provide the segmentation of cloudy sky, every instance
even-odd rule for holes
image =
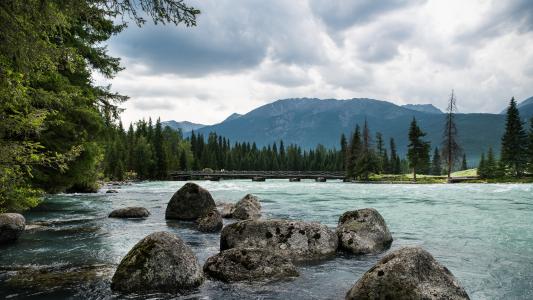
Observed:
[[[132,97],[124,106],[123,121],[127,123],[145,117],[190,121],[207,124],[220,122],[233,112],[245,113],[261,105],[283,98],[306,97],[346,99],[363,97],[390,101],[398,104],[413,103],[431,103],[442,109],[452,88],[457,92],[460,112],[500,112],[512,95],[521,100],[533,95],[533,0],[483,1],[364,0],[360,1],[300,0],[283,1],[245,0],[184,0],[202,11],[196,27],[155,26],[149,23],[142,28],[132,26],[109,42],[110,54],[120,57],[126,69],[111,81],[113,89]]]

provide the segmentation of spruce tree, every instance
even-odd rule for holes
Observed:
[[[481,156],[477,170],[477,174],[480,178],[484,179],[487,178],[487,170],[486,165],[485,154],[483,153],[482,152]]]
[[[357,162],[359,158],[361,150],[362,145],[361,138],[361,134],[359,125],[356,125],[355,131],[353,132],[349,147],[349,152],[347,156],[347,177],[354,177],[357,166]]]
[[[434,151],[434,152],[431,164],[431,174],[434,175],[441,175],[442,173],[442,163],[438,147],[436,147]]]
[[[486,165],[485,163],[485,168],[486,178],[491,178],[500,177],[499,170],[501,168],[496,160],[494,156],[494,152],[491,146],[488,151]]]
[[[506,121],[505,132],[502,138],[501,152],[500,159],[503,166],[510,172],[512,176],[521,176],[524,170],[524,167],[527,161],[527,135],[523,128],[523,127],[514,97],[510,101],[506,116]]]
[[[342,170],[346,171],[346,161],[348,145],[347,140],[343,132],[341,135],[340,141],[341,155],[341,160]]]
[[[528,136],[528,172],[531,174],[533,174],[533,116],[530,120],[530,126]]]
[[[396,145],[394,139],[395,138],[390,138],[390,149],[391,153],[390,156],[391,174],[400,174],[401,172],[401,161],[398,154],[397,153]]]
[[[463,154],[461,166],[461,170],[467,170],[468,168],[467,163],[466,156],[467,155]]]
[[[416,175],[418,171],[422,171],[426,170],[429,166],[429,152],[430,144],[422,139],[426,134],[418,126],[415,118],[413,118],[410,127],[408,136],[409,140],[408,151],[408,155],[409,165],[413,173],[413,180],[416,181],[417,180]]]
[[[370,173],[376,172],[376,161],[375,154],[372,148],[371,143],[370,132],[366,119],[363,128],[362,143],[356,163],[354,173],[356,177],[366,180],[368,180]]]
[[[167,159],[166,154],[164,150],[163,141],[162,127],[160,119],[158,117],[156,124],[153,134],[153,144],[155,160],[155,178],[162,179],[166,179],[168,170],[167,167]]]

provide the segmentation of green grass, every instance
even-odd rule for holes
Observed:
[[[473,176],[477,176],[477,168],[473,168],[475,169],[469,169],[461,171],[454,172],[450,175],[453,177],[462,177]]]

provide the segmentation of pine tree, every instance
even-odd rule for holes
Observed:
[[[463,154],[461,166],[461,170],[467,170],[468,168],[467,163],[466,156],[467,155]]]
[[[413,118],[410,127],[408,137],[409,137],[408,154],[407,154],[409,161],[410,168],[412,169],[413,175],[413,180],[416,181],[416,177],[417,171],[423,170],[427,170],[429,166],[429,150],[430,146],[428,142],[421,139],[426,135],[418,126],[415,118]]]
[[[341,155],[341,169],[345,171],[346,171],[346,161],[348,145],[347,140],[343,132],[341,135],[340,141]]]
[[[359,158],[362,146],[361,138],[361,134],[359,125],[356,125],[355,131],[353,132],[349,147],[349,152],[347,156],[347,177],[354,177],[357,166],[357,162]]]
[[[160,118],[157,118],[155,129],[153,135],[153,144],[155,160],[155,178],[161,179],[165,179],[167,176],[168,169],[166,153],[164,151],[162,129]]]
[[[402,172],[401,169],[401,161],[398,154],[397,155],[396,145],[394,139],[395,138],[390,138],[390,149],[391,153],[390,156],[391,174],[399,174]]]
[[[499,170],[501,168],[495,158],[494,155],[493,149],[490,147],[488,151],[486,164],[485,165],[485,170],[486,178],[491,178],[500,177]]]
[[[483,179],[487,178],[487,170],[486,165],[485,154],[483,153],[482,152],[478,167],[477,171],[477,175],[481,178]]]
[[[354,175],[359,178],[366,180],[368,180],[370,173],[376,172],[376,161],[375,154],[372,148],[371,144],[370,133],[368,125],[366,119],[365,121],[363,129],[362,143],[357,160],[355,166],[355,170]]]
[[[524,170],[524,166],[527,161],[527,136],[523,128],[523,127],[514,97],[511,100],[507,111],[505,132],[502,138],[501,153],[500,158],[502,165],[506,167],[510,172],[512,176],[521,176]]]
[[[431,164],[431,174],[434,175],[441,175],[442,173],[442,163],[439,151],[440,150],[436,147],[434,151],[434,152]]]
[[[455,114],[457,110],[456,105],[456,100],[453,89],[448,103],[443,135],[442,148],[442,155],[447,168],[448,181],[451,177],[451,173],[454,168],[454,165],[460,157],[461,149],[458,142],[458,131],[455,122]]]
[[[385,158],[384,157],[385,153],[385,149],[382,135],[379,131],[376,134],[376,148],[377,154],[376,152],[377,160],[377,167],[376,169],[377,173],[383,173],[384,171],[384,162]]]
[[[528,136],[528,170],[530,174],[533,174],[533,116],[530,120],[530,126]]]

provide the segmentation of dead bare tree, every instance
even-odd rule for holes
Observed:
[[[449,100],[446,112],[446,117],[444,129],[443,133],[442,152],[442,156],[447,167],[447,176],[449,181],[451,177],[451,173],[455,164],[459,159],[461,155],[462,150],[458,142],[458,132],[455,121],[455,115],[457,111],[455,94],[453,89],[452,91]]]

